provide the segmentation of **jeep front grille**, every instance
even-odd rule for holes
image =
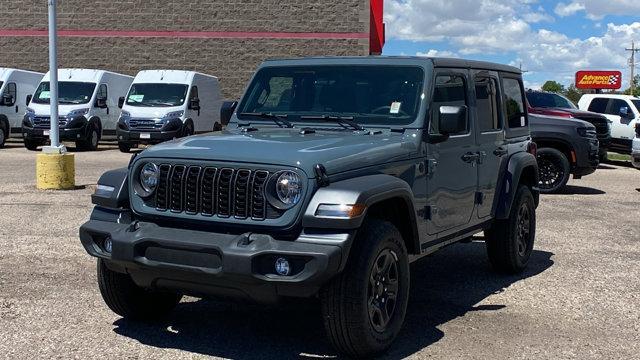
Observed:
[[[265,186],[271,174],[270,171],[242,169],[176,165],[159,165],[160,176],[153,204],[149,204],[159,211],[213,217],[261,220],[279,218],[283,213],[267,203],[265,195]]]

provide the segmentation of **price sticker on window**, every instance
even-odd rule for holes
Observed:
[[[402,102],[393,102],[390,107],[390,114],[398,114],[400,111]]]
[[[137,102],[142,102],[144,98],[144,95],[130,95],[129,98],[130,101]]]

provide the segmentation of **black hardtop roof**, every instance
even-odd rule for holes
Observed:
[[[355,56],[349,57],[331,56],[325,57],[284,58],[278,58],[265,60],[270,66],[275,62],[281,62],[285,65],[290,65],[308,63],[319,64],[336,64],[341,61],[345,61],[351,63],[383,63],[387,64],[395,62],[399,64],[405,63],[430,62],[437,68],[470,68],[482,70],[489,70],[507,72],[520,75],[522,73],[520,69],[512,66],[484,61],[470,60],[454,58],[430,57],[406,56],[363,56],[359,57]]]

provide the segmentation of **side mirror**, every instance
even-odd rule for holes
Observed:
[[[222,103],[220,118],[221,124],[225,126],[229,124],[231,118],[239,102],[235,101],[226,101]]]
[[[13,95],[9,94],[3,94],[2,99],[2,105],[6,106],[10,106],[14,105],[14,99]]]
[[[105,98],[97,98],[95,104],[96,107],[99,108],[107,108],[107,99]]]
[[[123,97],[122,95],[120,98],[119,96],[118,103],[118,108],[122,109],[124,105],[125,99],[124,95]]]
[[[631,110],[627,107],[621,107],[620,110],[619,115],[624,119],[633,119],[635,116]]]
[[[27,95],[26,98],[26,104],[24,105],[28,106],[30,103],[32,99],[32,95],[30,94],[31,95]]]
[[[467,106],[442,106],[439,108],[438,125],[438,129],[441,134],[447,135],[458,134],[467,131],[468,126],[467,113]]]
[[[189,109],[199,111],[200,109],[200,102],[199,98],[194,98],[189,100]]]

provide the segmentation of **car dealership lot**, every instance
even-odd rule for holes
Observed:
[[[490,270],[482,243],[458,244],[412,265],[412,287],[407,319],[403,332],[388,354],[390,358],[406,357],[425,358],[634,358],[640,351],[640,193],[640,172],[621,163],[603,165],[596,173],[576,182],[570,181],[567,194],[543,196],[538,212],[538,231],[536,248],[529,269],[520,276],[500,276]],[[77,237],[78,226],[88,218],[91,209],[90,196],[97,179],[104,170],[126,166],[130,156],[119,152],[116,147],[101,147],[104,151],[76,154],[76,191],[44,192],[35,190],[35,153],[27,151],[14,141],[0,152],[0,340],[0,358],[92,357],[129,358],[190,358],[204,356],[231,358],[293,358],[301,356],[335,356],[334,352],[325,339],[319,312],[311,305],[288,304],[278,309],[186,299],[165,323],[146,325],[123,321],[104,306],[97,288],[95,276],[95,260],[86,255]]]

